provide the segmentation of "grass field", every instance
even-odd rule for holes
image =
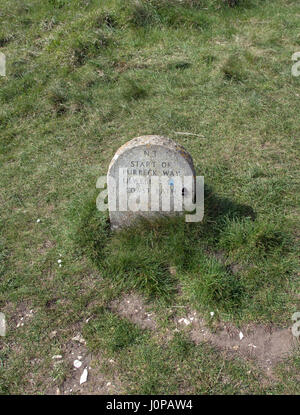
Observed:
[[[0,284],[0,311],[7,316],[7,335],[0,338],[0,394],[144,393],[148,394],[299,394],[300,353],[295,347],[287,358],[281,355],[290,333],[292,313],[300,311],[299,268],[299,121],[300,77],[291,76],[292,54],[300,50],[300,5],[298,0],[240,0],[239,5],[230,7],[220,0],[106,0],[2,0],[0,8],[0,47],[7,60],[6,77],[0,77],[1,191]],[[146,134],[164,135],[183,145],[193,158],[197,174],[206,177],[204,222],[187,224],[182,221],[159,221],[152,224],[142,223],[127,232],[110,233],[107,215],[96,210],[97,178],[105,174],[115,151],[128,140]],[[267,350],[267,336],[273,333],[269,364],[266,353],[249,356],[248,331]],[[79,385],[80,375],[86,366],[90,369],[87,383]],[[79,354],[83,363],[81,369],[73,369],[73,361]],[[224,327],[233,333],[231,340],[222,341]],[[236,335],[240,330],[246,336],[241,342]],[[212,341],[204,342],[205,329]]]

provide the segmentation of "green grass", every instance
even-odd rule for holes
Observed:
[[[105,349],[112,353],[117,352],[134,344],[139,344],[139,338],[142,338],[142,332],[135,325],[124,319],[122,319],[110,312],[105,310],[99,310],[100,317],[93,320],[91,324],[87,325],[86,331],[84,333],[86,339],[87,339],[89,347],[93,350]]]
[[[297,260],[299,249],[299,79],[291,76],[291,55],[300,49],[299,20],[300,7],[296,0],[241,0],[235,8],[220,0],[167,0],[131,1],[61,0],[3,0],[1,8],[0,46],[7,59],[7,77],[0,77],[1,226],[0,251],[0,309],[8,318],[8,335],[0,340],[0,393],[44,393],[63,383],[72,370],[66,365],[54,368],[51,356],[60,353],[80,324],[93,354],[112,354],[117,362],[114,370],[128,393],[299,393],[299,358],[296,354],[279,367],[276,380],[266,385],[258,368],[249,368],[247,362],[226,359],[218,352],[205,345],[196,346],[180,332],[171,340],[164,339],[164,327],[173,323],[167,318],[169,308],[188,305],[206,318],[212,309],[220,321],[290,326],[291,315],[299,309],[299,271]],[[110,232],[106,214],[96,211],[96,178],[106,174],[109,163],[118,147],[134,137],[146,134],[165,135],[182,144],[192,155],[198,175],[206,177],[204,222],[188,224],[175,220],[140,223],[132,229],[116,234]],[[139,292],[157,312],[159,321],[155,332],[144,331],[110,311],[109,302],[133,290]],[[32,308],[35,315],[21,327],[15,328],[21,316]],[[105,362],[101,370],[109,375],[112,368]],[[182,135],[178,132],[189,132],[197,135]],[[57,337],[49,337],[55,329]],[[176,266],[176,274],[169,271]]]

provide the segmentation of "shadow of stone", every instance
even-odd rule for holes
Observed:
[[[222,230],[226,223],[225,219],[234,220],[232,219],[240,220],[244,218],[250,218],[253,222],[256,218],[256,214],[251,206],[240,204],[228,198],[221,197],[216,194],[211,186],[205,184],[204,191],[204,217],[202,222],[189,224],[188,228],[188,232],[190,235],[191,240],[199,239],[204,237],[208,242],[209,248],[214,249],[214,246]]]
[[[238,218],[243,218],[248,217],[252,219],[250,220],[255,220],[256,214],[251,206],[240,204],[235,202],[228,198],[224,198],[217,196],[214,192],[212,187],[208,185],[205,185],[204,193],[205,195],[204,199],[205,207],[205,214],[209,220],[214,220],[219,219],[223,217],[228,217],[229,219]]]

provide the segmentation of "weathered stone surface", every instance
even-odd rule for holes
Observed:
[[[170,215],[179,214],[184,210],[177,207],[181,204],[179,199],[193,201],[195,189],[195,172],[192,159],[183,147],[177,144],[173,140],[159,136],[142,136],[133,139],[118,149],[110,164],[107,176],[108,190],[108,202],[111,225],[113,229],[131,225],[134,220],[141,215],[148,218],[159,215]],[[183,177],[189,177],[190,181],[184,181]],[[158,179],[162,184],[158,188],[157,184]],[[180,185],[180,198],[178,191]]]

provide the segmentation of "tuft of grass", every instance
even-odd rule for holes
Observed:
[[[118,27],[118,22],[117,17],[115,14],[108,11],[105,11],[96,16],[95,21],[95,27],[98,28],[109,27],[107,28],[113,29]]]
[[[226,80],[231,80],[237,82],[241,82],[247,80],[247,75],[240,57],[238,55],[234,54],[230,56],[229,56],[222,68],[223,73]]]
[[[48,92],[48,97],[49,101],[57,115],[61,115],[64,114],[67,110],[67,102],[69,98],[69,93],[66,86],[61,82],[57,82],[53,85],[52,85]]]
[[[220,237],[219,243],[219,247],[228,251],[231,251],[236,257],[247,256],[250,260],[250,254],[252,259],[264,257],[268,255],[274,256],[279,255],[284,255],[287,251],[290,244],[290,239],[287,233],[277,224],[270,222],[250,221],[252,220],[246,218],[242,220],[231,220],[225,219],[224,229]]]
[[[143,84],[133,79],[127,79],[123,90],[123,97],[129,102],[133,100],[134,101],[146,98],[148,96],[148,92],[146,88],[143,85]]]
[[[100,349],[105,350],[109,353],[116,353],[122,350],[139,343],[143,337],[143,332],[133,324],[127,320],[121,318],[107,310],[101,308],[97,313],[97,317],[92,320],[85,328],[84,335],[87,340],[88,345],[91,350],[96,351]]]
[[[156,12],[155,8],[152,6],[151,2],[148,2],[144,0],[138,0],[134,2],[132,2],[131,9],[131,17],[130,21],[134,26],[139,27],[144,27],[153,23],[156,22],[158,15],[154,12]]]
[[[99,30],[96,34],[97,35],[90,38],[92,39],[77,39],[73,42],[72,46],[73,62],[75,66],[81,66],[85,64],[90,59],[98,57],[101,53],[102,50],[106,48],[111,44],[112,40],[111,35]]]
[[[199,252],[193,263],[193,270],[183,271],[181,278],[182,287],[186,300],[197,309],[202,311],[205,309],[213,309],[222,314],[222,312],[233,315],[237,318],[237,312],[241,312],[242,307],[245,294],[245,290],[242,282],[238,276],[233,274],[226,269],[224,265],[219,263],[216,259],[207,257]]]

